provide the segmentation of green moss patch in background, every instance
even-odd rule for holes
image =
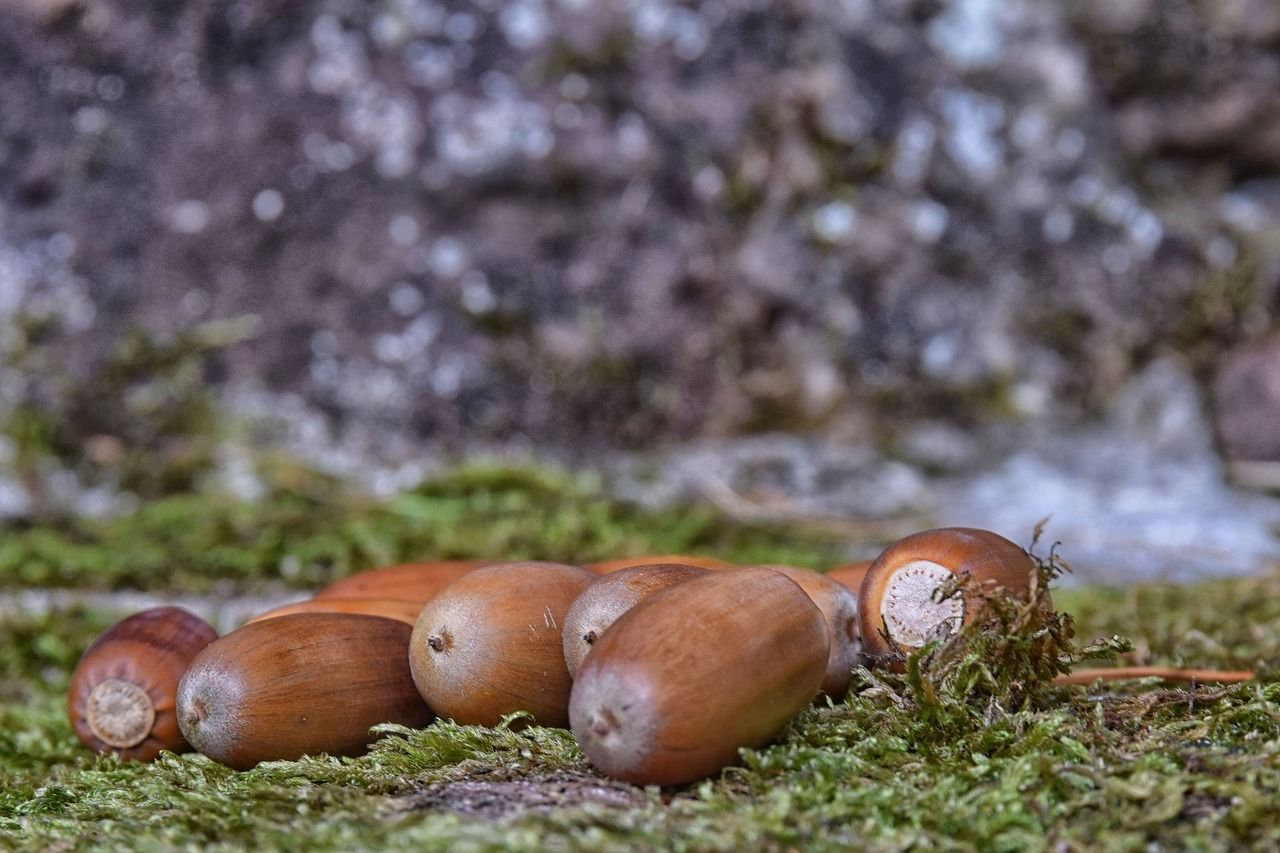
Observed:
[[[326,477],[293,466],[271,471],[269,495],[256,502],[243,501],[216,492],[176,495],[145,504],[129,516],[108,519],[56,518],[7,533],[0,542],[0,588],[67,587],[80,588],[251,592],[269,583],[307,590],[363,568],[405,561],[465,557],[586,561],[643,553],[707,553],[742,563],[769,562],[825,567],[840,561],[848,544],[833,536],[728,521],[709,507],[696,505],[643,514],[608,497],[594,479],[544,468],[517,469],[470,464],[385,501],[354,495]]]

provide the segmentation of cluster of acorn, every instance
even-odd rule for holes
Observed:
[[[73,676],[67,708],[78,737],[92,749],[142,761],[189,746],[234,769],[311,754],[359,755],[369,747],[369,728],[382,722],[422,728],[439,715],[462,724],[495,725],[512,712],[529,712],[539,724],[571,728],[591,763],[610,776],[639,784],[678,784],[703,778],[736,761],[740,748],[763,746],[818,695],[843,696],[864,651],[871,662],[894,646],[917,649],[938,632],[956,629],[995,586],[1022,598],[1030,594],[1036,565],[1024,549],[988,530],[945,528],[914,534],[891,545],[874,562],[838,567],[825,574],[787,566],[735,566],[709,558],[648,556],[579,567],[545,562],[441,561],[390,566],[362,572],[329,585],[310,600],[270,611],[218,639],[213,628],[184,610],[167,606],[137,613],[111,628],[86,651]],[[960,595],[940,600],[935,591],[952,576],[970,576]]]

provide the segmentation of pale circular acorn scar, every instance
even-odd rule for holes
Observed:
[[[881,606],[881,614],[889,637],[903,647],[920,648],[945,623],[949,623],[947,633],[958,631],[964,615],[964,603],[958,595],[939,602],[934,598],[935,591],[954,576],[952,572],[940,564],[927,560],[914,560],[904,565],[892,574],[885,585]]]
[[[136,684],[120,679],[109,679],[97,685],[89,695],[86,704],[86,714],[88,725],[95,736],[110,747],[122,749],[136,746],[146,739],[154,726],[156,715],[154,704],[145,690]]]

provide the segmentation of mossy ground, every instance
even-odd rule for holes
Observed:
[[[205,849],[314,850],[743,849],[1220,850],[1279,847],[1280,685],[1272,680],[1280,654],[1280,576],[1184,586],[1057,590],[1056,606],[1074,615],[1077,639],[1129,636],[1131,662],[1257,669],[1260,680],[1233,687],[1176,688],[1149,681],[1084,689],[1041,686],[1012,703],[1007,693],[923,701],[918,681],[864,675],[849,699],[805,711],[775,746],[745,754],[742,764],[709,781],[678,790],[634,789],[595,776],[568,732],[538,728],[489,730],[438,723],[423,731],[393,730],[364,758],[272,763],[238,774],[196,755],[166,756],[151,766],[128,765],[87,753],[72,736],[62,708],[69,674],[79,654],[111,617],[81,610],[0,616],[0,849]],[[701,508],[643,515],[607,500],[591,483],[555,473],[472,467],[385,503],[356,499],[311,475],[283,478],[268,501],[253,507],[207,496],[158,500],[130,518],[108,522],[52,521],[9,532],[0,546],[0,584],[13,588],[34,585],[241,593],[272,585],[308,588],[367,565],[425,556],[498,556],[586,560],[630,552],[703,552],[743,562],[787,562],[818,567],[840,560],[841,542],[775,529],[736,526]]]

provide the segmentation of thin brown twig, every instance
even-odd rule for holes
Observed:
[[[694,485],[697,494],[731,519],[738,522],[776,524],[784,523],[809,532],[854,538],[873,538],[891,541],[919,528],[920,520],[917,516],[898,516],[885,518],[860,520],[825,515],[806,509],[791,497],[783,495],[775,496],[766,503],[750,499],[735,491],[719,477],[709,471],[699,470],[696,474]]]
[[[1076,685],[1088,685],[1097,680],[1110,681],[1132,678],[1159,678],[1171,681],[1234,683],[1250,680],[1256,677],[1252,671],[1232,671],[1143,666],[1129,666],[1125,667],[1087,668],[1077,669],[1070,673],[1057,676],[1054,680],[1055,684]]]

